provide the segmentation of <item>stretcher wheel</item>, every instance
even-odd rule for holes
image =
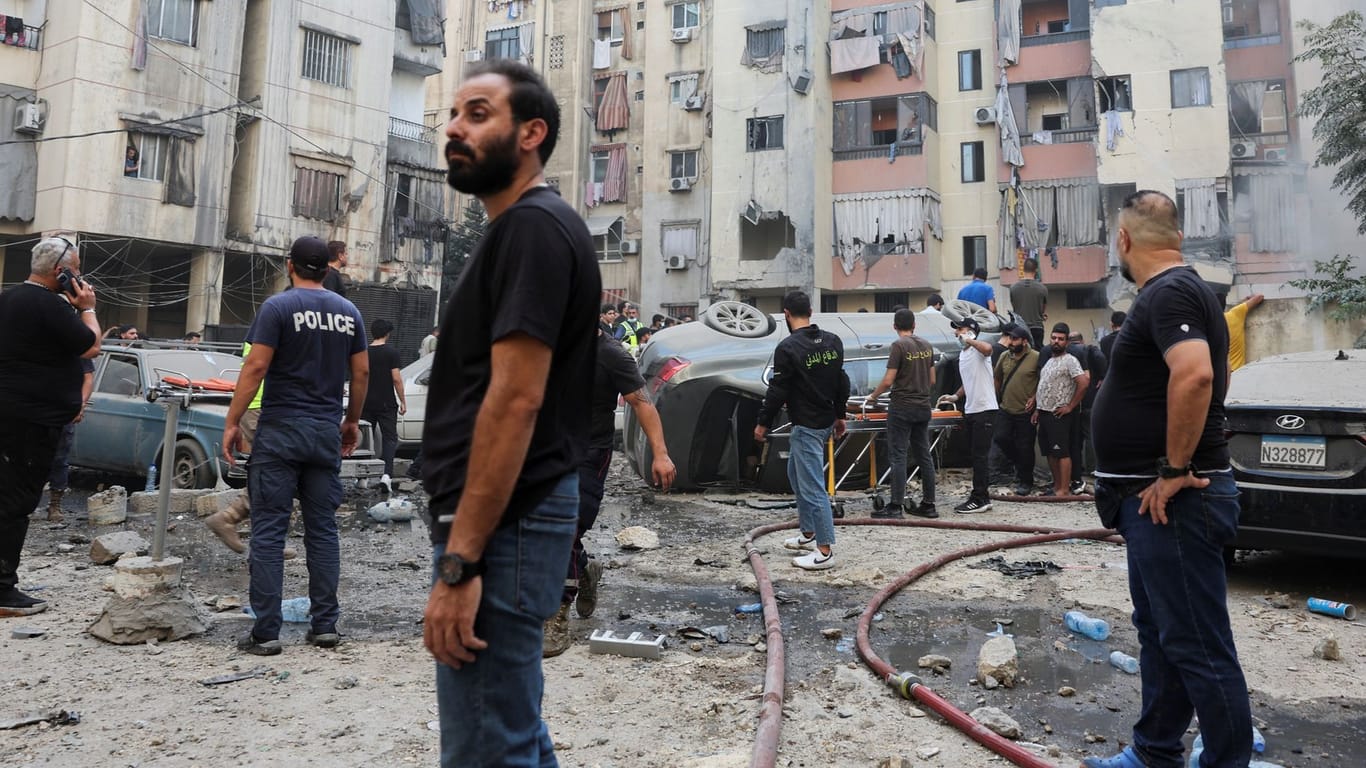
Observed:
[[[881,511],[886,505],[884,498],[879,494],[874,494],[872,497],[872,506],[875,511]]]
[[[835,502],[832,506],[833,518],[842,519],[845,517],[845,507],[843,502]]]

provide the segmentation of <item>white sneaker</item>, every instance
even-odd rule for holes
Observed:
[[[815,540],[814,536],[807,538],[804,533],[797,536],[788,538],[783,541],[784,547],[790,550],[805,551],[812,551],[815,547]]]
[[[389,475],[386,473],[381,476],[379,480],[379,485],[383,487],[387,495],[392,495],[393,494],[391,479]]]
[[[792,559],[792,564],[796,567],[806,570],[823,570],[828,569],[834,566],[835,562],[833,548],[829,554],[822,554],[818,548],[806,554]]]

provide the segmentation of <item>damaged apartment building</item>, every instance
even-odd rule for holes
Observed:
[[[21,31],[0,46],[0,164],[11,181],[0,195],[0,247],[5,285],[25,279],[31,245],[44,234],[66,234],[79,246],[85,272],[98,290],[102,324],[134,324],[146,335],[169,338],[204,329],[207,338],[238,339],[261,302],[284,285],[284,257],[292,240],[306,234],[347,243],[352,297],[366,316],[394,320],[399,344],[415,347],[433,322],[447,231],[444,173],[435,129],[425,114],[427,80],[445,66],[444,3],[432,0],[314,4],[290,0],[132,0],[98,3],[77,0],[0,0],[7,27]]]

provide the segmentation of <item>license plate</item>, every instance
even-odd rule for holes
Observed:
[[[1324,469],[1326,465],[1326,440],[1322,437],[1263,436],[1261,442],[1260,462],[1262,466],[1270,466],[1303,469]]]

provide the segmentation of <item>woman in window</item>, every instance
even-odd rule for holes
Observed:
[[[124,176],[127,177],[136,178],[139,174],[140,164],[139,153],[135,146],[131,145],[127,146],[126,152]]]

